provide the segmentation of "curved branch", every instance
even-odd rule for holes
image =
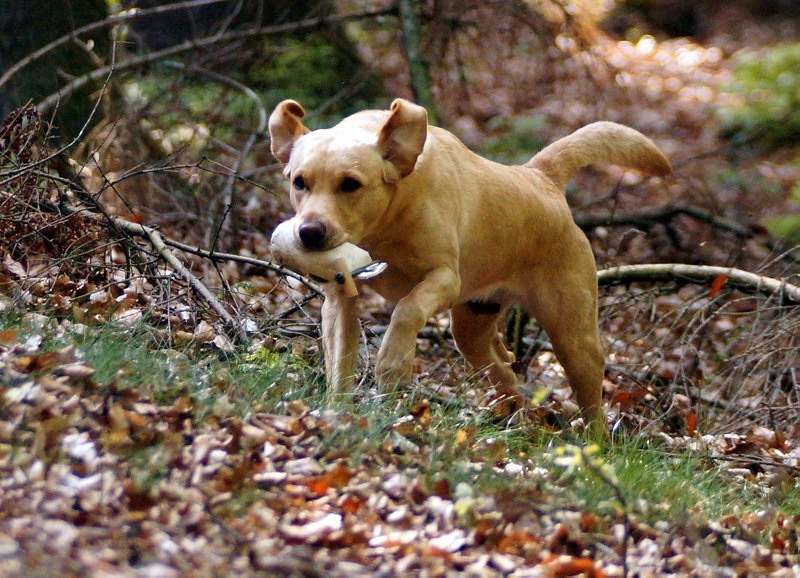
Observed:
[[[10,67],[0,78],[0,87],[4,86],[8,80],[21,70],[47,54],[74,39],[79,35],[122,22],[133,20],[149,15],[192,8],[227,1],[225,0],[189,0],[184,2],[144,9],[133,8],[78,28],[56,39],[20,60]]]
[[[355,20],[365,19],[394,13],[394,9],[381,9],[353,13],[336,16],[327,16],[278,25],[229,32],[187,41],[161,50],[131,58],[111,66],[106,66],[74,79],[66,85],[59,92],[49,96],[36,105],[41,113],[49,112],[60,100],[65,99],[86,85],[96,81],[111,73],[141,67],[165,58],[208,47],[220,42],[242,40],[256,37],[290,33]]]
[[[645,264],[614,267],[598,271],[598,282],[600,286],[606,286],[637,281],[667,281],[680,280],[698,283],[708,283],[721,276],[725,276],[727,284],[750,294],[776,294],[795,304],[800,304],[800,286],[789,283],[784,280],[764,276],[739,269],[727,267],[694,265],[674,263],[668,264]]]

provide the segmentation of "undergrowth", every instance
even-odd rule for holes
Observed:
[[[0,318],[4,346],[13,341],[22,356],[74,347],[76,356],[96,371],[92,378],[99,388],[134,389],[138,396],[169,404],[182,395],[189,397],[196,421],[212,416],[221,423],[255,411],[284,414],[292,402],[300,402],[330,424],[317,455],[330,462],[344,457],[352,468],[376,461],[421,473],[431,487],[444,483],[456,500],[485,495],[525,497],[529,502],[545,502],[607,514],[618,510],[650,524],[669,519],[670,525],[696,523],[723,516],[774,508],[788,516],[800,513],[800,491],[794,486],[766,492],[762,486],[726,473],[704,450],[672,450],[656,440],[639,437],[602,442],[593,454],[595,467],[587,467],[580,458],[565,461],[563,448],[579,448],[584,441],[521,421],[511,423],[458,401],[427,400],[421,395],[357,393],[355,398],[334,400],[327,395],[318,371],[300,358],[262,348],[228,353],[204,349],[177,351],[144,324],[131,327],[110,324],[93,326],[62,322],[43,316],[5,311]],[[168,474],[166,461],[156,444],[131,455],[130,466],[142,487],[149,487]],[[257,492],[239,498],[249,501],[259,498]]]

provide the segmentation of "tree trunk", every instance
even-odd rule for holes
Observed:
[[[421,26],[417,0],[398,0],[401,27],[403,31],[403,42],[408,62],[412,92],[417,103],[427,109],[430,123],[437,125],[439,121],[433,99],[430,80],[429,67],[427,62],[422,54],[421,45]]]

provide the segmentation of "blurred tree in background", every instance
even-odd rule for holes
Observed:
[[[0,4],[0,74],[15,63],[53,40],[83,25],[105,18],[108,12],[105,0],[72,0],[63,2],[15,0],[3,0]],[[0,117],[4,118],[13,109],[31,100],[35,102],[54,93],[72,77],[81,75],[93,69],[96,63],[92,61],[95,54],[106,54],[109,46],[107,31],[99,30],[46,55],[30,67],[17,74],[13,82],[0,87]],[[71,99],[60,104],[56,123],[63,135],[75,135],[85,123],[91,109],[91,94],[96,87],[87,88]]]

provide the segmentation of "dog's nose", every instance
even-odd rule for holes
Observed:
[[[298,228],[298,235],[304,246],[308,249],[320,249],[324,243],[327,230],[326,225],[320,221],[304,221]]]

